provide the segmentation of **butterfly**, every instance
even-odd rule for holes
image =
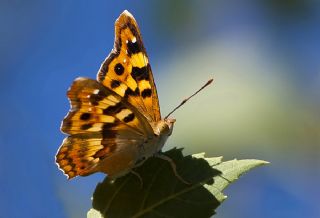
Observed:
[[[56,162],[59,167],[69,179],[79,176],[86,176],[98,172],[106,173],[111,178],[116,178],[126,174],[145,160],[154,155],[159,154],[167,139],[172,133],[175,119],[168,118],[170,114],[187,101],[187,98],[167,116],[163,120],[161,116],[157,91],[146,50],[143,44],[139,28],[135,19],[128,11],[124,11],[115,22],[115,35],[114,48],[102,64],[97,75],[97,80],[80,77],[75,79],[67,93],[71,106],[70,110],[62,122],[61,131],[67,135],[59,149],[56,155]],[[209,80],[205,86],[198,90],[195,94],[213,81]]]

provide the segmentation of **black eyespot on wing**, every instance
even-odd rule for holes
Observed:
[[[152,93],[152,90],[148,88],[149,89],[144,89],[141,94],[142,97],[144,98],[151,97]]]
[[[89,120],[91,116],[91,114],[89,113],[83,113],[82,115],[81,113],[80,119],[86,121],[84,120]]]
[[[119,103],[113,106],[110,106],[103,110],[103,114],[106,115],[114,115],[120,112],[123,108],[121,104],[122,103]]]
[[[85,124],[81,126],[82,131],[83,130],[86,130],[92,127],[92,124]]]
[[[127,123],[132,121],[133,119],[134,121],[135,115],[132,113],[128,115],[122,120]]]
[[[125,93],[124,98],[127,98],[129,96],[138,96],[139,94],[139,88],[137,87],[134,92],[132,89],[128,88],[126,89]]]
[[[141,68],[137,67],[132,67],[132,71],[131,76],[137,81],[145,80],[149,81],[149,77],[148,70],[147,66]]]
[[[108,96],[103,92],[101,90],[96,94],[94,94],[90,95],[89,101],[90,99],[91,104],[95,106],[99,104],[99,100],[100,101],[106,97]]]
[[[141,47],[137,41],[133,42],[132,41],[128,41],[127,44],[128,51],[128,55],[131,56],[132,54],[136,54],[140,52],[141,51]]]
[[[102,130],[103,134],[107,133],[107,132],[111,130],[109,129],[118,125],[118,123],[116,122],[112,123],[105,123],[102,128]]]
[[[117,63],[114,68],[115,73],[120,76],[124,73],[124,68],[122,64],[121,63]]]
[[[114,88],[112,89],[119,87],[120,85],[120,81],[116,80],[112,80],[111,83],[111,88]]]

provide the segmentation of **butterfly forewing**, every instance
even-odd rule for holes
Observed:
[[[120,16],[115,23],[115,38],[114,47],[111,53],[103,63],[99,71],[97,78],[103,85],[111,89],[137,108],[137,110],[147,118],[149,122],[159,121],[161,118],[157,93],[150,65],[138,26],[132,15],[125,10]]]
[[[77,78],[68,91],[68,96],[71,103],[71,107],[70,111],[63,121],[61,130],[68,134],[74,134],[90,132],[100,132],[104,130],[118,130],[130,128],[131,130],[145,136],[149,130],[147,124],[145,127],[139,119],[141,116],[133,107],[126,103],[116,94],[102,86],[101,84],[94,80],[85,78]]]

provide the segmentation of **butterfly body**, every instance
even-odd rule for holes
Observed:
[[[97,80],[81,77],[76,79],[68,90],[67,95],[70,101],[71,107],[69,112],[62,122],[61,131],[67,135],[59,149],[56,156],[56,162],[60,168],[70,179],[77,176],[86,176],[96,172],[103,172],[112,178],[116,178],[127,173],[144,160],[159,152],[172,132],[175,120],[169,118],[161,119],[158,97],[151,69],[138,26],[132,15],[125,10],[115,22],[115,40],[113,50],[102,64],[97,76]]]
[[[167,120],[162,120],[158,122],[154,125],[155,127],[154,135],[147,138],[141,144],[136,147],[123,147],[121,152],[117,152],[115,155],[105,159],[97,166],[97,172],[103,172],[107,174],[112,178],[117,178],[129,172],[143,161],[146,160],[159,152],[165,144],[168,138],[171,134],[173,129],[173,123],[176,121],[173,119],[169,119]]]

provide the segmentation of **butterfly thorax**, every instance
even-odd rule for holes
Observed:
[[[141,157],[142,159],[146,159],[150,157],[161,150],[168,138],[172,133],[175,120],[176,119],[166,119],[156,122],[150,123],[154,133],[154,135],[151,140],[146,141],[141,150]]]

